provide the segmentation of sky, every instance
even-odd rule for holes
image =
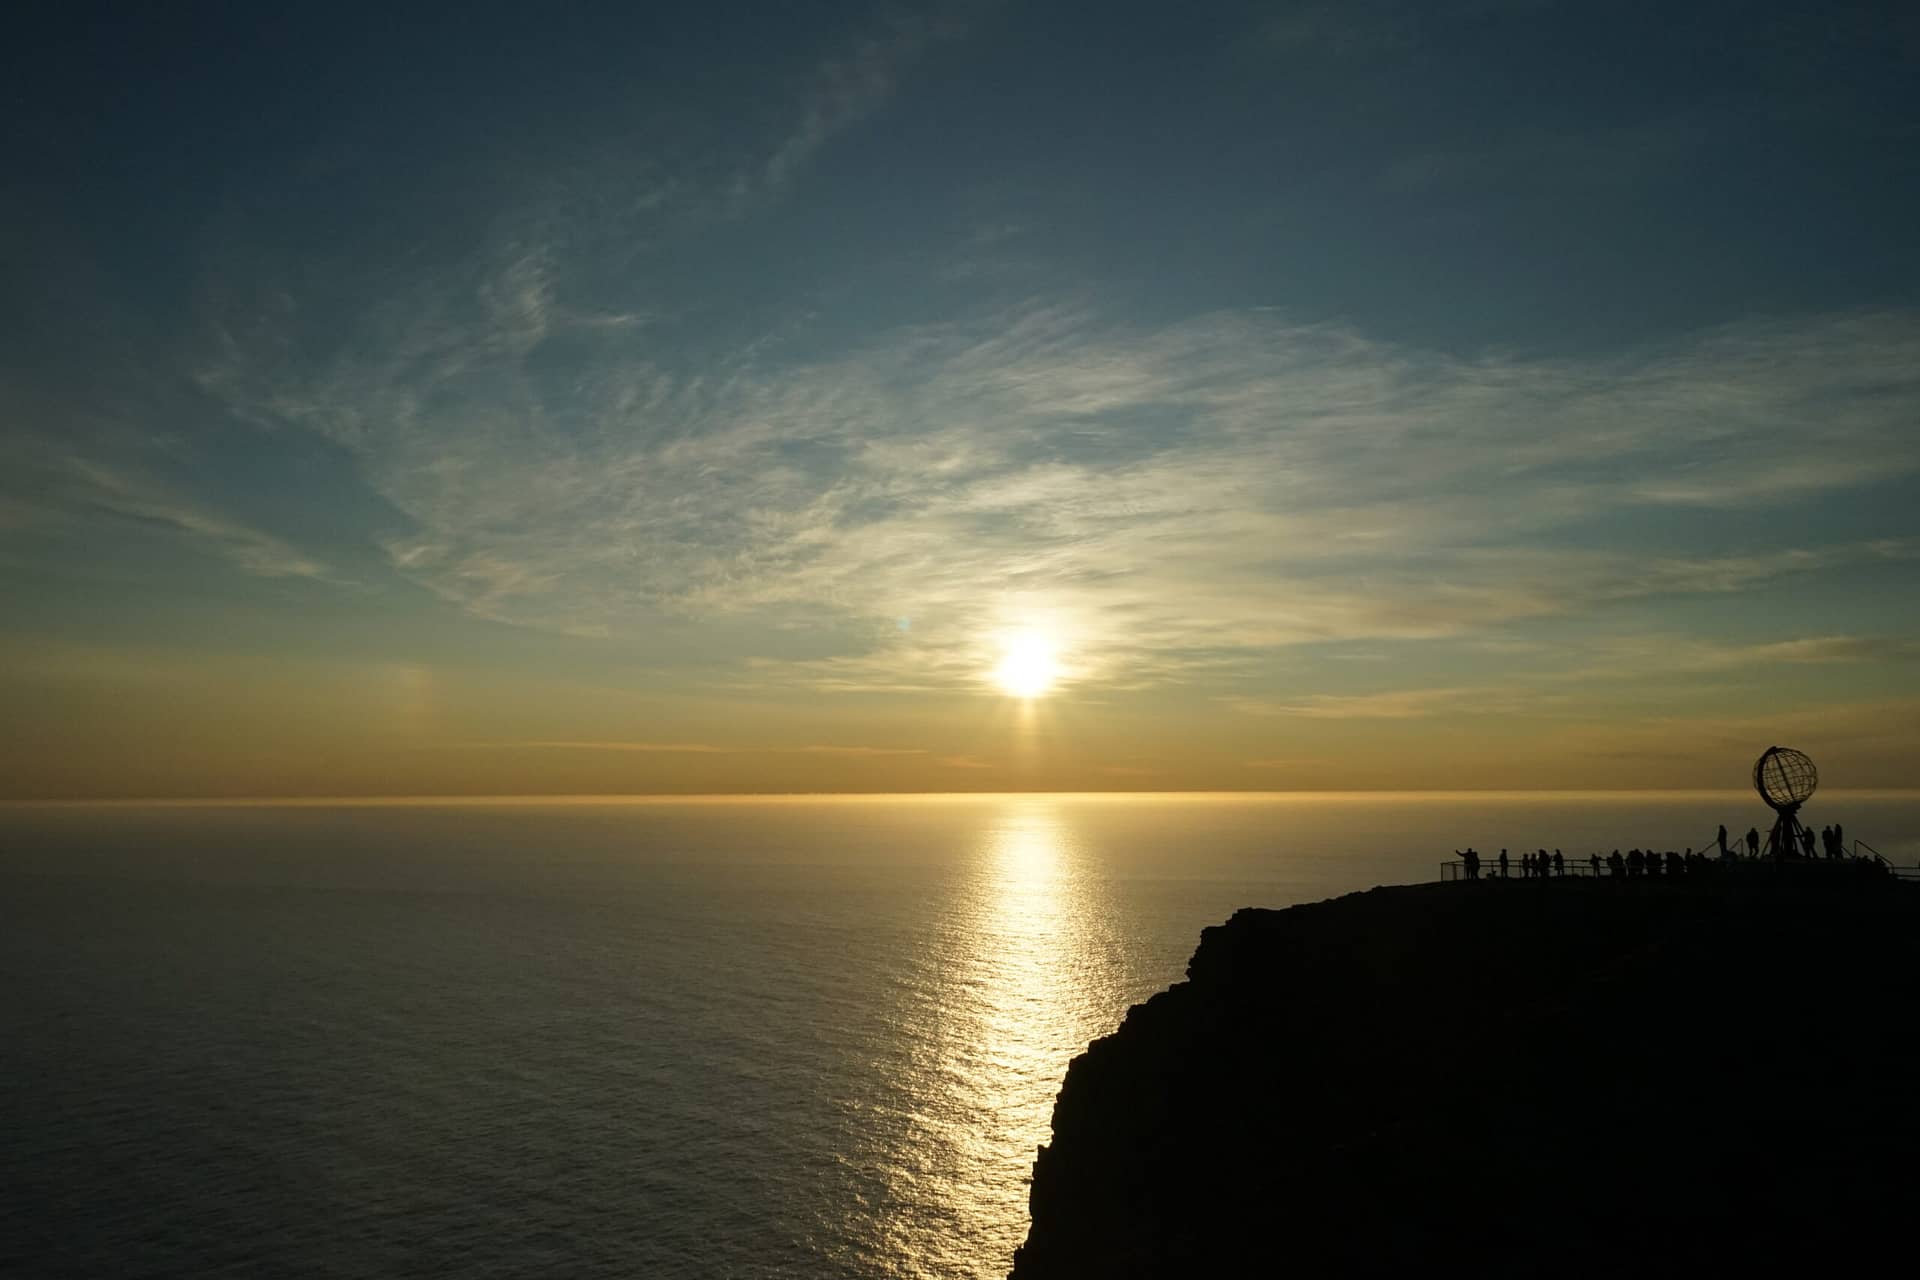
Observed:
[[[4,19],[0,300],[0,798],[1013,790],[1735,787],[1773,742],[1812,753],[1830,787],[1916,786],[1920,732],[1920,12],[1905,4],[1400,2],[736,4],[27,6]]]

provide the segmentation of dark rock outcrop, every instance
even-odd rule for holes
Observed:
[[[1148,1001],[1071,1065],[1033,1175],[1031,1231],[1015,1262],[1014,1278],[1275,1274],[1643,1275],[1807,1269],[1847,1275],[1910,1253],[1920,1129],[1915,993],[1920,989],[1920,892],[1889,882],[1786,885],[1774,877],[1728,876],[1706,883],[1510,882],[1387,888],[1285,911],[1245,910],[1205,933],[1184,982]]]

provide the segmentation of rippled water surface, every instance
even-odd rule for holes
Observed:
[[[1386,882],[1430,879],[1451,847],[1705,845],[1717,820],[1742,831],[1763,813],[1741,796],[990,797],[627,803],[0,809],[0,1274],[89,1276],[1002,1276],[1026,1225],[1026,1177],[1068,1060],[1139,1000],[1179,978],[1201,930],[1244,905],[1283,905]],[[1920,853],[1920,800],[1842,795],[1820,812],[1909,866]]]

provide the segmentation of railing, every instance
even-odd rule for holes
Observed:
[[[1791,874],[1796,872],[1818,876],[1858,863],[1873,863],[1891,879],[1920,882],[1920,867],[1897,867],[1864,840],[1851,840],[1851,857],[1844,860],[1793,857],[1787,858],[1739,856],[1723,860],[1711,853],[1705,854],[1705,862],[1684,864],[1679,872],[1668,874],[1663,858],[1656,869],[1649,868],[1636,873],[1630,869],[1620,878],[1658,880],[1682,880],[1695,873],[1713,875],[1730,868],[1744,869],[1767,867]],[[1605,858],[1596,865],[1587,858],[1566,858],[1558,871],[1550,865],[1542,872],[1528,872],[1517,859],[1512,859],[1504,876],[1496,859],[1481,858],[1477,879],[1494,880],[1502,879],[1519,880],[1612,877],[1612,869]],[[1449,882],[1467,879],[1465,861],[1457,857],[1440,862],[1440,881]],[[1705,847],[1717,851],[1717,843]]]
[[[1585,859],[1566,858],[1564,862],[1564,871],[1556,872],[1549,867],[1547,874],[1540,876],[1527,874],[1517,860],[1510,861],[1509,873],[1503,878],[1518,880],[1541,878],[1545,879],[1604,876],[1607,868],[1604,859],[1597,869]],[[1456,858],[1441,862],[1441,880],[1446,881],[1465,879],[1465,863]],[[1482,858],[1478,878],[1485,879],[1503,879],[1497,860]]]
[[[1896,879],[1920,881],[1920,867],[1900,867],[1895,865],[1871,845],[1862,840],[1856,839],[1850,842],[1853,856],[1857,858],[1865,856],[1874,860]],[[1866,850],[1865,855],[1860,852]]]

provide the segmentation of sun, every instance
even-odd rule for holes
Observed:
[[[1004,638],[1001,660],[992,673],[993,681],[1008,695],[1023,699],[1032,699],[1049,692],[1059,676],[1054,647],[1045,637],[1024,631]]]

